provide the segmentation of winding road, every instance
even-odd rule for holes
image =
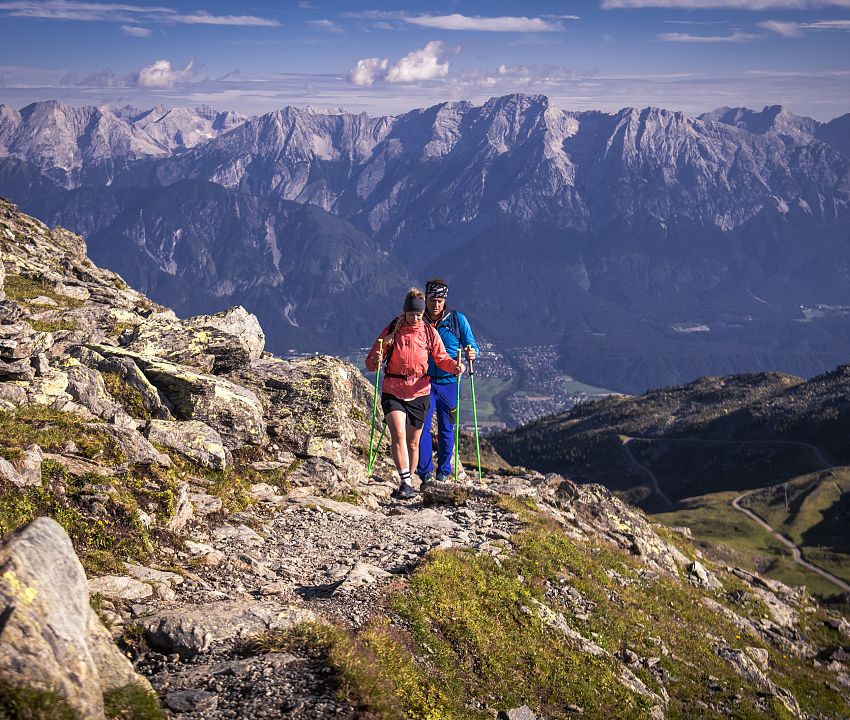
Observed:
[[[780,533],[754,512],[740,505],[740,501],[752,493],[745,493],[732,500],[732,507],[741,512],[754,521],[784,545],[791,550],[792,558],[796,563],[807,569],[820,575],[846,592],[850,592],[850,585],[826,570],[805,560],[800,548],[785,536]]]
[[[630,462],[649,477],[654,491],[672,510],[675,505],[662,490],[658,479],[654,472],[644,465],[637,461],[627,443],[635,440],[640,440],[671,443],[711,444],[779,444],[799,446],[810,449],[824,469],[836,467],[826,459],[821,449],[814,445],[800,441],[764,440],[718,440],[678,438],[626,437],[622,439],[623,447]],[[850,592],[850,584],[832,574],[828,571],[806,560],[800,547],[770,525],[756,513],[740,504],[742,500],[756,491],[750,491],[735,498],[731,504],[734,509],[742,513],[755,522],[785,546],[790,548],[793,561],[808,570],[818,574],[845,592]]]

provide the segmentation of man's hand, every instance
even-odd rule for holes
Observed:
[[[466,352],[467,358],[470,362],[474,361],[477,357],[475,349],[469,344],[466,348]]]

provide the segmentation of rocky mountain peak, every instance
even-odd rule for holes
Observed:
[[[761,111],[754,111],[745,107],[738,107],[734,108],[722,107],[698,117],[704,121],[719,122],[739,128],[751,133],[760,134],[774,133],[805,145],[814,138],[821,124],[811,118],[796,115],[781,105],[765,106]]]

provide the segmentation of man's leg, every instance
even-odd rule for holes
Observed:
[[[438,422],[438,474],[448,477],[453,476],[452,464],[454,448],[455,428],[455,407],[457,399],[457,384],[453,382],[431,386],[437,389],[435,401],[435,410]]]
[[[420,479],[434,474],[433,453],[433,448],[431,432],[432,423],[435,410],[435,387],[432,383],[430,397],[430,404],[425,418],[423,427],[419,441],[419,449],[418,462],[416,468],[416,472]]]

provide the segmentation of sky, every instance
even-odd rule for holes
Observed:
[[[782,105],[793,112],[825,121],[850,112],[850,0],[486,0],[468,1],[269,0],[237,3],[208,0],[185,2],[80,2],[73,0],[0,0],[0,102],[18,108],[37,100],[56,99],[73,105],[206,106],[254,115],[292,105],[394,115],[445,101],[469,100],[478,104],[491,97],[516,92],[546,94],[562,109],[614,111],[626,107],[656,106],[695,115],[720,107]]]

